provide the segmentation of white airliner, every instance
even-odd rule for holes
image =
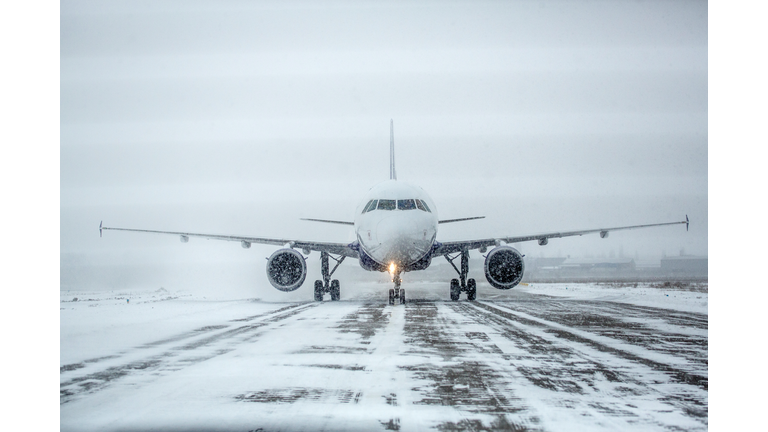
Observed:
[[[487,281],[496,289],[511,289],[520,283],[524,273],[523,254],[507,244],[534,240],[545,246],[550,239],[596,233],[603,239],[612,231],[681,224],[689,225],[688,216],[685,221],[605,228],[459,241],[437,242],[438,224],[484,218],[485,216],[443,220],[438,219],[437,206],[422,188],[396,179],[395,168],[393,126],[390,122],[390,180],[378,184],[370,189],[355,211],[354,222],[309,219],[305,220],[354,226],[357,240],[351,243],[334,243],[229,235],[220,235],[105,227],[100,224],[100,237],[103,230],[114,230],[179,235],[182,242],[187,242],[192,237],[240,242],[244,249],[255,243],[283,246],[268,258],[267,275],[271,284],[279,290],[288,292],[298,289],[305,280],[307,272],[305,255],[313,251],[320,251],[322,280],[314,281],[314,300],[322,301],[325,293],[329,293],[332,301],[340,300],[340,285],[338,280],[331,280],[331,276],[346,257],[358,259],[360,266],[365,270],[391,273],[394,286],[389,292],[389,304],[405,303],[405,290],[401,288],[401,273],[427,269],[434,257],[444,256],[460,276],[450,281],[450,299],[457,302],[462,291],[466,293],[468,300],[476,300],[476,280],[467,277],[469,269],[469,250],[477,249],[484,254],[489,247],[493,247],[485,258],[484,268]],[[461,256],[460,269],[453,262]],[[337,263],[330,270],[329,257]]]

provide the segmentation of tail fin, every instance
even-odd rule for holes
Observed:
[[[393,121],[391,118],[390,127],[390,180],[396,180],[395,162],[394,147]]]

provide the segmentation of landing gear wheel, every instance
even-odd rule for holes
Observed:
[[[471,278],[467,280],[467,299],[473,302],[476,298],[476,283],[475,279]]]
[[[452,301],[458,301],[461,290],[460,285],[458,279],[452,279],[450,283],[450,297]]]
[[[314,300],[317,301],[323,301],[324,291],[323,286],[323,282],[320,280],[316,280],[314,284]]]
[[[330,284],[330,290],[331,300],[334,301],[338,301],[340,298],[340,284],[338,280],[332,280]]]
[[[405,304],[406,300],[405,299],[405,290],[403,289],[399,289],[400,293],[399,298],[400,296],[400,304]]]
[[[394,305],[395,303],[394,298],[395,300],[394,289],[390,289],[389,292],[389,305]]]

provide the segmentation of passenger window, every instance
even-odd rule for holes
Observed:
[[[379,200],[378,204],[377,209],[384,210],[395,210],[396,208],[396,201],[394,200],[389,200],[381,199],[383,200]]]
[[[424,208],[426,211],[431,213],[431,211],[427,205],[423,200],[418,200],[424,207]]]
[[[417,208],[413,199],[405,199],[403,200],[397,200],[397,208],[400,210],[412,210]]]

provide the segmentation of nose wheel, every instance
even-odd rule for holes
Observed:
[[[393,280],[395,284],[394,288],[389,290],[389,305],[394,305],[397,301],[401,304],[405,304],[405,290],[400,287],[402,281],[400,277],[400,273],[398,270],[393,276]]]
[[[393,305],[397,303],[401,304],[405,304],[406,300],[405,293],[405,289],[399,288],[401,289],[389,289],[389,305]]]

